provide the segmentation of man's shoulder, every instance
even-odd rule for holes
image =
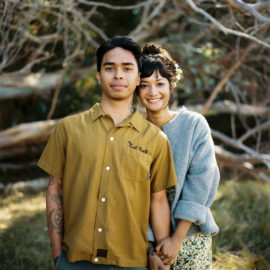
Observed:
[[[90,115],[90,111],[89,109],[87,110],[70,115],[63,118],[59,121],[59,125],[66,127],[66,128],[78,126],[82,125],[89,119]]]
[[[143,132],[148,136],[149,136],[155,140],[166,140],[168,139],[166,134],[158,127],[152,123],[147,120],[143,118]]]

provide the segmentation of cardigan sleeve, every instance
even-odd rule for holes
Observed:
[[[190,153],[188,170],[184,182],[180,199],[177,203],[174,213],[174,218],[187,220],[197,225],[203,224],[206,220],[209,208],[214,200],[219,182],[219,172],[216,161],[214,150],[214,144],[211,136],[211,132],[206,119],[202,116],[200,116],[193,133],[192,143]]]

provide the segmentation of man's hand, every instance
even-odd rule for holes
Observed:
[[[168,270],[170,269],[170,265],[164,265],[162,261],[159,256],[155,254],[153,255],[152,255],[148,253],[148,266],[150,270]]]
[[[173,237],[166,237],[160,241],[156,248],[156,253],[162,260],[163,264],[167,265],[168,264],[173,264],[173,263],[177,256],[180,250],[181,246],[182,243]]]

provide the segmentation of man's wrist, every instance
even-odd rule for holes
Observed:
[[[59,256],[56,257],[52,259],[54,260],[54,265],[56,265],[58,260]]]
[[[153,256],[155,255],[155,245],[156,247],[155,242],[151,241],[148,241],[149,246],[148,247],[148,253]]]

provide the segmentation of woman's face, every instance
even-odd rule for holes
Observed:
[[[150,77],[145,78],[141,78],[140,82],[138,95],[142,103],[145,107],[147,111],[157,112],[165,109],[168,105],[170,98],[170,85],[168,80],[160,75],[158,72],[154,72]]]

